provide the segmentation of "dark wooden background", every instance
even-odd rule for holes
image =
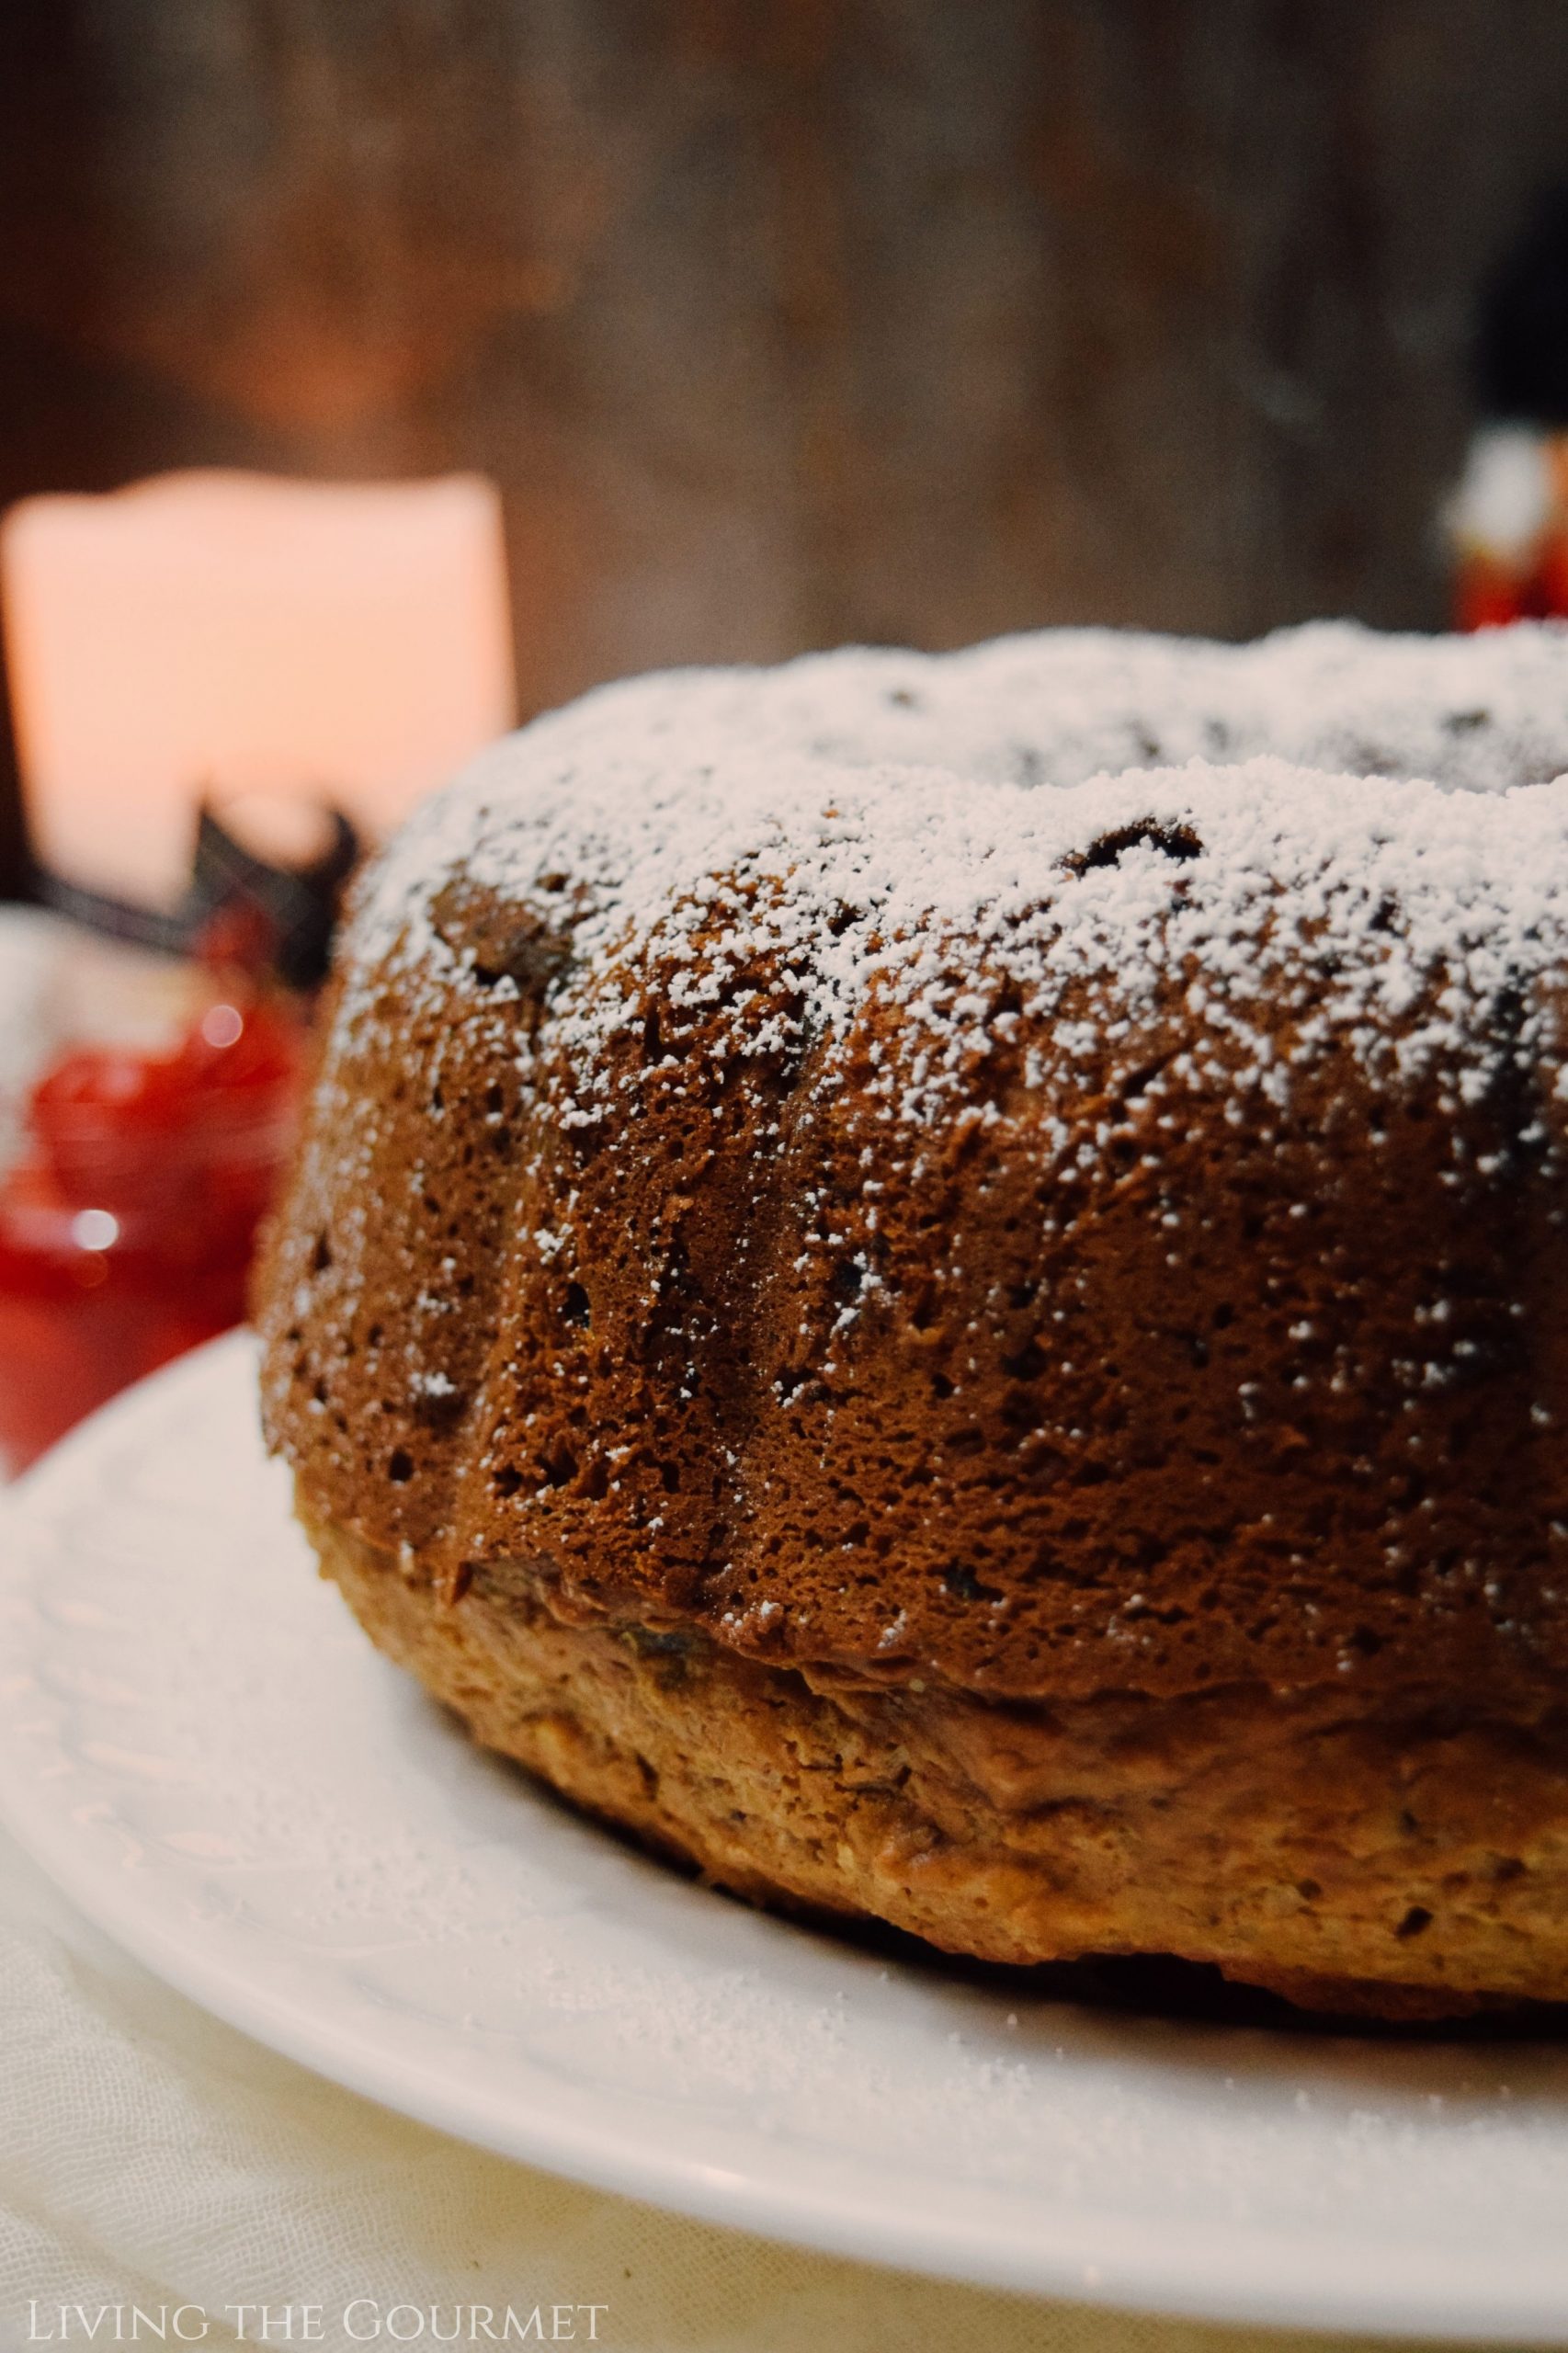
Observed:
[[[1568,10],[1560,0],[12,0],[0,14],[0,502],[38,488],[106,486],[167,465],[221,461],[341,476],[480,467],[506,496],[524,708],[625,669],[693,658],[769,657],[845,637],[945,644],[1032,622],[1093,619],[1239,634],[1319,611],[1431,624],[1445,604],[1433,513],[1467,431],[1466,347],[1477,281],[1537,192],[1568,176]]]

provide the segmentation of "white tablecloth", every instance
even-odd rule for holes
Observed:
[[[791,2250],[631,2204],[469,2149],[321,2081],[213,2020],[119,1954],[0,1835],[0,2347],[85,2342],[160,2343],[133,2319],[135,2304],[177,2339],[208,2345],[487,2342],[474,2312],[489,2306],[496,2342],[511,2306],[516,2344],[538,2307],[544,2342],[597,2343],[621,2353],[1235,2353],[1236,2333],[1070,2307],[938,2283]],[[1329,2341],[1284,2336],[1266,2340],[1282,2350]]]

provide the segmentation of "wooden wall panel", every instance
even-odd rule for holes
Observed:
[[[1551,0],[20,0],[0,21],[0,498],[206,460],[352,475],[477,465],[504,485],[511,533],[523,701],[533,708],[618,671],[669,661],[763,657],[852,636],[940,644],[1043,620],[1106,619],[1239,634],[1323,610],[1420,624],[1443,612],[1432,511],[1463,445],[1465,345],[1475,281],[1535,192],[1568,173],[1568,11]]]

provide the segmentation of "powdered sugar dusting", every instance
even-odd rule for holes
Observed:
[[[1530,983],[1561,966],[1568,906],[1568,636],[1543,627],[1464,640],[1380,639],[1346,626],[1315,626],[1241,648],[1089,631],[1052,631],[937,658],[865,650],[815,657],[769,672],[687,672],[614,686],[504,742],[415,817],[369,880],[349,938],[350,972],[460,983],[474,955],[443,933],[435,905],[454,879],[490,892],[572,942],[551,992],[551,1030],[582,1074],[565,1123],[594,1121],[610,1082],[599,1049],[642,1017],[654,984],[676,1024],[720,1019],[717,1051],[756,1055],[817,1040],[827,1068],[858,1008],[872,998],[900,1007],[913,1049],[885,1078],[890,1114],[917,1123],[962,1108],[976,1041],[1087,995],[1097,1017],[1125,1019],[1185,977],[1197,1074],[1286,1092],[1291,1068],[1332,1037],[1390,1077],[1435,1067],[1462,1093],[1485,1084],[1499,1057],[1550,1045]],[[341,1017],[359,1018],[367,993],[350,986]],[[1280,1006],[1294,1024],[1281,1054]]]

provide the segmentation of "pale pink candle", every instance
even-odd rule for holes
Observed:
[[[335,800],[371,836],[384,833],[418,796],[515,722],[515,692],[499,496],[476,476],[388,484],[324,484],[207,471],[171,474],[105,496],[53,495],[25,500],[0,523],[0,585],[24,786],[35,846],[44,864],[73,881],[158,905],[171,903],[188,870],[196,798],[204,790]]]

